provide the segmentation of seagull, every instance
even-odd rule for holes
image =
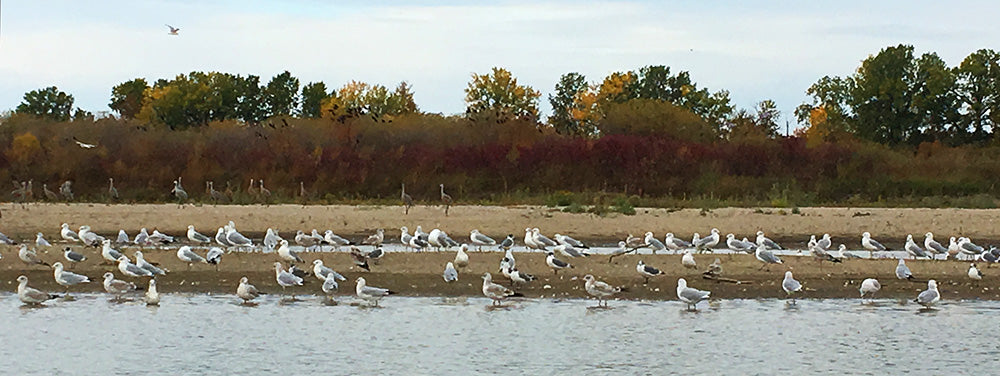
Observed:
[[[22,275],[17,278],[18,283],[17,292],[19,299],[24,303],[28,305],[40,305],[48,300],[58,298],[58,295],[46,293],[28,286],[28,277]]]
[[[400,241],[404,246],[409,246],[412,238],[413,238],[413,236],[409,234],[408,229],[405,225],[399,229],[401,230]]]
[[[333,230],[326,230],[324,235],[321,239],[327,243],[334,246],[339,248],[341,246],[354,245],[354,243],[333,233]],[[314,234],[317,236],[319,234]]]
[[[532,237],[535,243],[544,249],[548,247],[553,247],[557,245],[557,243],[544,235],[540,233],[539,228],[532,228]]]
[[[957,241],[956,242],[956,237],[950,237],[949,242],[948,251],[948,255],[952,257],[957,257],[961,250]]]
[[[211,247],[206,255],[205,259],[206,259],[207,263],[211,264],[216,266],[216,270],[218,270],[218,265],[220,264],[222,255],[224,251],[220,248],[216,247]]]
[[[370,271],[370,267],[368,263],[368,259],[367,254],[362,251],[357,247],[351,246],[350,249],[350,254],[354,263],[359,267],[366,270],[366,271]]]
[[[281,238],[277,252],[278,256],[282,259],[290,263],[299,262],[305,262],[296,252],[290,250],[287,240]]]
[[[982,280],[983,276],[983,274],[977,268],[975,264],[976,263],[971,263],[969,268],[968,271],[968,275],[970,279],[977,280]]]
[[[452,262],[448,262],[444,270],[443,274],[443,278],[445,282],[453,282],[458,280],[458,273],[454,266]]]
[[[654,254],[658,251],[666,251],[667,249],[666,245],[654,237],[653,232],[646,232],[645,235],[644,241],[652,250]]]
[[[829,261],[835,263],[841,263],[842,261],[841,259],[837,258],[830,254],[823,248],[817,244],[813,244],[809,246],[809,249],[815,258],[821,262],[824,261]]]
[[[324,265],[323,261],[319,259],[313,260],[313,273],[318,279],[322,281],[326,281],[328,277],[332,275],[335,280],[342,281],[346,281],[346,278],[332,269]]]
[[[177,252],[177,257],[182,261],[188,263],[190,269],[194,263],[208,263],[205,259],[193,251],[190,246],[185,246],[180,247]]]
[[[62,262],[55,262],[53,265],[55,282],[62,286],[66,287],[68,292],[69,287],[81,283],[86,283],[91,282],[87,276],[65,271]]]
[[[229,247],[234,245],[228,241],[226,235],[226,229],[223,227],[218,228],[214,239],[218,245],[225,247]]]
[[[81,226],[78,233],[79,238],[85,245],[95,247],[105,240],[104,238],[92,232],[90,226]]]
[[[144,259],[143,253],[140,251],[136,251],[134,254],[136,260],[135,264],[141,268],[148,271],[153,275],[165,275],[166,271],[158,267],[153,265]]]
[[[17,242],[12,240],[4,234],[0,232],[0,244],[13,245],[17,245]]]
[[[423,231],[421,226],[419,224],[414,232],[413,236],[419,238],[425,242],[429,239],[429,234]]]
[[[741,240],[735,238],[735,234],[729,233],[726,237],[726,244],[729,249],[735,252],[750,252],[750,250],[754,248],[754,244],[749,244]]]
[[[593,275],[587,273],[584,277],[586,292],[592,296],[596,297],[598,300],[598,306],[602,305],[607,306],[607,298],[619,293],[623,291],[621,287],[614,287],[602,281],[597,281]]]
[[[79,238],[76,232],[72,231],[67,223],[62,223],[60,234],[63,239],[68,241],[73,242],[79,241]]]
[[[244,304],[246,304],[258,297],[260,294],[255,286],[249,283],[247,277],[243,276],[241,279],[236,292],[237,296],[244,300]]]
[[[295,276],[303,279],[303,283],[306,283],[305,279],[310,274],[304,270],[299,268],[295,265],[290,265],[288,269],[288,273],[290,273]]]
[[[375,264],[378,264],[380,259],[386,254],[382,248],[375,248],[367,254],[367,258],[374,261]]]
[[[977,255],[981,254],[984,250],[984,248],[973,243],[969,238],[965,237],[959,237],[958,243],[960,250],[962,254],[971,255]]]
[[[178,35],[180,28],[176,28],[168,24],[165,25],[169,28],[169,30],[168,34],[170,35],[174,35],[174,36]]]
[[[471,242],[481,248],[483,246],[491,246],[496,245],[496,241],[493,239],[483,234],[477,229],[473,229],[470,233],[470,238]]]
[[[377,229],[375,234],[371,235],[365,239],[362,243],[366,245],[381,246],[384,240],[384,229],[380,228]]]
[[[409,247],[414,248],[418,251],[420,251],[430,246],[430,244],[425,240],[420,237],[416,236],[412,236],[410,239]]]
[[[672,250],[677,251],[686,248],[692,247],[692,244],[688,242],[681,239],[675,237],[673,233],[667,233],[664,240],[665,245]]]
[[[527,284],[527,283],[536,279],[534,276],[520,271],[518,269],[508,266],[508,269],[505,274],[512,282],[515,286]]]
[[[700,250],[711,250],[711,248],[718,244],[720,240],[720,236],[718,228],[713,228],[710,235],[704,238],[691,242],[695,247]]]
[[[787,296],[791,297],[793,292],[801,292],[802,288],[801,283],[794,279],[791,271],[786,271],[782,285],[782,289],[786,292]],[[794,298],[792,298],[793,305],[795,301]]]
[[[989,250],[983,252],[980,256],[981,260],[987,263],[988,269],[992,263],[1000,262],[1000,249],[996,248],[995,246],[991,246]]]
[[[83,255],[74,251],[69,247],[64,247],[64,257],[67,261],[71,263],[70,266],[77,263],[87,260],[86,256]]]
[[[116,241],[117,244],[126,244],[130,242],[130,239],[126,232],[122,229],[120,229],[118,233],[118,235]]]
[[[501,242],[500,247],[505,250],[509,250],[514,244],[514,235],[512,234],[508,234],[506,238]]]
[[[51,243],[50,243],[46,240],[41,232],[36,233],[36,239],[35,241],[36,247],[51,247]]]
[[[904,247],[907,252],[911,254],[914,258],[919,257],[934,258],[925,251],[914,242],[912,234],[908,234]]]
[[[838,258],[842,260],[845,259],[851,258],[856,259],[860,259],[861,257],[853,253],[848,252],[847,249],[846,245],[842,244],[840,244],[838,248]]]
[[[263,242],[264,246],[268,249],[273,251],[277,246],[282,239],[274,229],[268,228],[264,237]]]
[[[531,228],[525,228],[525,235],[523,239],[524,241],[525,246],[530,249],[538,249],[542,247],[536,243],[535,243],[531,230]]]
[[[755,256],[759,261],[764,262],[762,266],[759,270],[765,269],[768,265],[773,264],[783,264],[782,260],[775,255],[764,246],[758,245],[755,252]]]
[[[236,247],[254,247],[252,240],[251,240],[240,233],[233,227],[229,227],[226,231],[226,240],[231,244]]]
[[[936,281],[932,279],[928,281],[928,289],[920,293],[914,302],[918,303],[926,307],[929,307],[940,300],[940,294],[938,290]]]
[[[149,281],[148,287],[145,293],[144,298],[144,302],[149,306],[158,306],[160,301],[160,297],[156,288],[156,280],[151,278]]]
[[[546,264],[553,270],[554,274],[557,274],[558,270],[566,268],[573,268],[573,266],[561,260],[557,259],[552,251],[547,251]]]
[[[362,277],[358,277],[356,280],[356,295],[362,299],[372,303],[377,307],[380,299],[389,295],[394,294],[394,292],[387,289],[369,286],[366,285],[366,280]]]
[[[157,245],[161,245],[170,243],[174,242],[174,237],[161,233],[156,229],[154,228],[153,232],[149,236],[149,242]]]
[[[697,265],[695,260],[690,250],[686,250],[682,257],[682,265],[686,268],[693,269],[697,268]]]
[[[648,283],[649,278],[665,274],[664,272],[654,267],[647,265],[640,259],[636,267],[637,272],[644,276],[644,284]]]
[[[704,291],[688,287],[685,278],[678,278],[677,293],[678,299],[686,303],[689,310],[696,310],[697,303],[710,297],[710,291]]]
[[[105,291],[114,296],[116,300],[120,300],[123,294],[136,290],[136,285],[133,283],[115,279],[113,273],[108,272],[103,275],[104,279],[103,285],[105,289]]]
[[[98,145],[83,142],[75,137],[72,137],[73,141],[79,146],[84,149],[91,149],[96,147]]]
[[[196,231],[194,225],[188,225],[187,229],[187,236],[190,241],[197,243],[211,243],[212,239]]]
[[[703,274],[710,276],[716,277],[721,276],[722,272],[721,260],[717,257],[708,267],[708,268]]]
[[[933,235],[930,231],[925,234],[924,247],[929,251],[935,254],[948,254],[948,249],[933,239]]]
[[[575,239],[569,236],[564,235],[558,234],[554,234],[554,238],[557,243],[574,247],[576,248],[588,249],[591,248],[582,242]],[[513,235],[508,236],[513,240]]]
[[[461,268],[467,267],[469,264],[469,257],[466,251],[469,247],[465,244],[462,245],[457,252],[454,260],[454,264]]]
[[[869,294],[872,296],[881,289],[881,285],[877,280],[873,278],[868,278],[863,281],[859,290],[862,299]]]
[[[149,236],[146,228],[141,228],[141,229],[134,239],[133,243],[140,246],[150,245]]]
[[[756,244],[762,244],[770,249],[775,249],[779,250],[783,249],[779,244],[770,239],[766,237],[764,231],[757,231],[756,236]]]
[[[110,240],[105,240],[102,244],[102,249],[101,254],[105,261],[109,262],[114,263],[122,256],[122,253],[115,249],[111,248],[111,244]]]
[[[493,300],[493,305],[499,305],[501,301],[509,297],[521,295],[503,286],[492,282],[492,275],[488,272],[483,275],[483,283],[482,290],[485,296]]]
[[[505,257],[500,261],[503,263],[507,263],[510,268],[515,268],[516,266],[516,260],[513,255],[512,251],[508,249],[508,250],[505,251]]]
[[[21,244],[18,251],[18,255],[21,260],[28,265],[42,265],[49,266],[49,264],[43,261],[38,257],[37,253],[33,250],[29,250],[26,244]]]
[[[634,250],[648,246],[648,245],[645,241],[645,237],[638,237],[631,235],[633,234],[629,234],[625,240],[626,245]]]
[[[287,287],[294,286],[301,286],[303,282],[303,278],[296,276],[290,272],[284,270],[280,262],[274,262],[275,272],[275,278],[277,283],[281,286],[283,290]],[[294,300],[294,295],[292,297]]]
[[[828,250],[832,245],[831,236],[827,233],[828,234],[824,234],[822,238],[817,241],[816,245],[823,249],[824,250]]]
[[[337,277],[332,273],[330,273],[323,279],[323,283],[321,288],[324,293],[333,301],[335,292],[339,289],[339,285],[337,281]]]
[[[885,251],[888,249],[880,243],[871,238],[870,232],[865,232],[862,234],[861,245],[871,253],[875,251]]]
[[[899,258],[898,264],[896,268],[895,273],[898,279],[914,280],[914,278],[910,270],[905,263],[905,261],[903,258]]]
[[[127,256],[123,255],[118,259],[118,269],[125,275],[133,277],[153,277],[153,274],[149,271],[139,267],[138,265],[131,263]]]
[[[559,253],[568,257],[576,258],[579,257],[586,257],[590,255],[581,251],[571,246],[563,244],[561,244],[554,247],[552,251],[558,251]]]

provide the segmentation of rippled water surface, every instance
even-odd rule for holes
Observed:
[[[164,295],[161,307],[149,307],[133,302],[113,303],[104,295],[78,295],[75,301],[54,300],[45,308],[23,308],[14,294],[0,294],[0,364],[5,375],[87,374],[232,374],[251,375],[436,374],[753,374],[971,374],[993,370],[1000,345],[994,333],[1000,302],[973,301],[947,302],[932,311],[920,311],[917,306],[885,300],[863,305],[857,300],[799,300],[794,307],[781,300],[723,300],[701,305],[698,312],[689,312],[677,301],[649,302],[611,301],[611,309],[595,309],[593,300],[525,300],[494,310],[486,299],[386,298],[380,308],[357,307],[348,298],[332,307],[313,297],[291,303],[271,295],[253,307],[241,306],[233,295]]]

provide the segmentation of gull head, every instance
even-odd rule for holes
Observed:
[[[757,231],[756,234],[758,236],[763,236],[764,234],[764,232],[762,231]]]
[[[872,235],[868,232],[863,232],[862,236],[864,237],[862,238],[870,238],[871,236]]]
[[[925,235],[925,238],[929,238],[928,239],[933,237],[933,234],[931,232],[927,232]]]
[[[55,262],[52,266],[52,268],[58,270],[62,270],[63,268],[63,264],[60,262]]]
[[[586,275],[585,275],[583,279],[587,282],[590,282],[594,280],[595,279],[592,275],[588,274]]]
[[[785,279],[792,279],[792,271],[786,271],[785,274]]]
[[[28,280],[26,276],[22,275],[17,277],[17,281],[20,283],[27,283]]]
[[[248,281],[248,277],[244,276],[243,276],[240,281],[241,284],[246,284]]]
[[[113,273],[109,272],[108,272],[104,274],[103,277],[106,280],[104,281],[109,281],[114,279],[114,277]]]
[[[898,265],[905,265],[905,260],[902,258],[900,258],[898,262]]]
[[[932,279],[928,281],[928,288],[936,290],[937,288],[937,284],[935,280]]]
[[[685,279],[683,278],[679,278],[678,281],[678,288],[680,289],[687,288],[687,283]]]
[[[323,261],[319,259],[317,259],[313,261],[313,265],[322,265],[323,263]]]

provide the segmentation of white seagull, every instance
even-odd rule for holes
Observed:
[[[58,298],[58,295],[46,293],[28,286],[28,278],[22,274],[21,276],[17,277],[18,284],[17,289],[17,293],[20,300],[27,305],[40,305],[48,300]]]
[[[940,294],[938,290],[936,281],[932,279],[928,281],[928,289],[920,293],[914,302],[918,303],[926,307],[930,307],[931,306],[940,300]]]
[[[366,280],[362,277],[358,277],[356,280],[356,295],[360,298],[374,304],[377,308],[380,299],[389,295],[394,294],[394,292],[387,289],[370,286],[366,286]]]
[[[443,274],[443,278],[445,282],[454,282],[458,280],[458,273],[454,266],[452,262],[448,262],[444,270]]]
[[[685,278],[679,278],[678,280],[676,292],[677,292],[678,299],[686,303],[689,310],[695,310],[698,302],[708,299],[710,296],[710,292],[696,289],[688,287]]]

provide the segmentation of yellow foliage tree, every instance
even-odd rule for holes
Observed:
[[[11,163],[17,165],[26,165],[32,161],[41,151],[40,143],[36,136],[29,132],[25,132],[14,137],[10,148],[5,150],[4,154]]]

